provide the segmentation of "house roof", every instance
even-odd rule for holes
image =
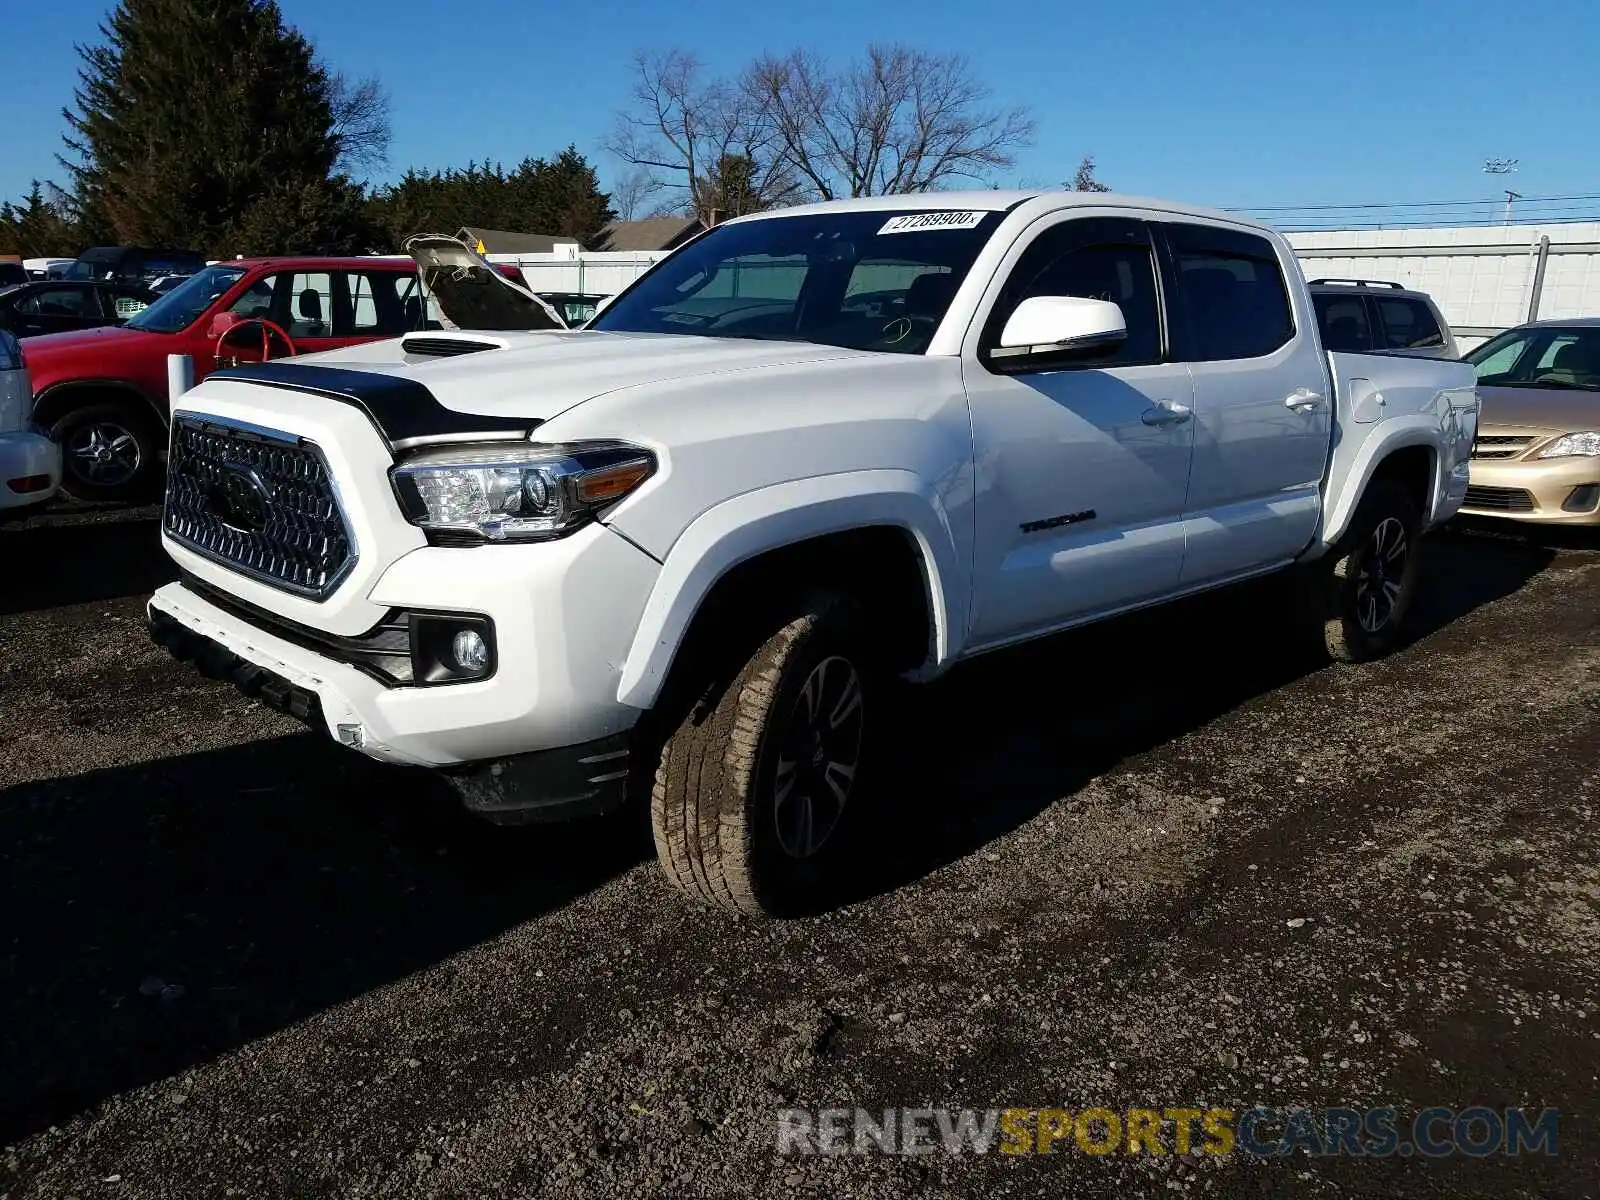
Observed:
[[[702,228],[698,218],[676,216],[612,222],[602,229],[598,242],[600,247],[609,251],[655,251],[672,249]]]
[[[477,249],[481,242],[485,253],[549,253],[558,245],[576,245],[579,241],[571,237],[542,234],[532,234],[467,227],[463,227],[456,236],[471,248]]]

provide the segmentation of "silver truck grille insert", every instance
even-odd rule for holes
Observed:
[[[279,431],[193,417],[177,417],[173,423],[163,524],[168,536],[205,557],[281,589],[320,601],[330,595],[356,563],[356,549],[326,462],[316,445]]]

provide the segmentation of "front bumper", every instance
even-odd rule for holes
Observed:
[[[42,434],[27,431],[0,434],[0,509],[8,512],[43,503],[54,497],[59,489],[62,473],[61,447]]]
[[[481,614],[492,621],[496,661],[493,676],[477,681],[398,686],[366,662],[317,640],[349,646],[361,639],[299,627],[298,637],[287,617],[252,621],[249,610],[207,592],[221,586],[217,567],[197,585],[168,584],[148,602],[152,635],[176,655],[318,728],[342,744],[385,762],[439,769],[456,784],[470,808],[505,820],[552,802],[604,801],[626,771],[626,736],[642,714],[616,700],[621,671],[660,564],[614,533],[597,524],[556,542],[471,548],[428,547],[407,553],[384,571],[366,599],[384,610]],[[174,554],[187,570],[195,556]],[[540,767],[528,756],[549,753]]]
[[[459,766],[441,773],[469,810],[493,822],[511,824],[561,820],[610,812],[624,803],[630,768],[630,739],[625,733],[587,743],[515,756],[503,760]],[[151,607],[149,628],[153,639],[181,661],[192,662],[203,675],[234,684],[241,692],[318,730],[326,720],[319,693],[269,669],[256,665],[176,620],[161,609]],[[340,734],[343,742],[364,749],[360,744]]]
[[[1600,525],[1600,458],[1577,456],[1544,460],[1473,460],[1470,465],[1470,484],[1461,514],[1557,525]]]

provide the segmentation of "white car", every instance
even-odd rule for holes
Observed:
[[[174,413],[163,542],[183,573],[148,604],[155,639],[370,757],[440,770],[474,811],[498,821],[537,820],[612,807],[642,781],[666,874],[687,893],[729,908],[771,914],[810,904],[833,870],[899,678],[924,681],[979,653],[1272,571],[1298,573],[1312,631],[1336,660],[1370,660],[1397,645],[1418,581],[1418,539],[1462,504],[1479,402],[1470,365],[1414,357],[1324,352],[1307,283],[1282,236],[1230,214],[1107,194],[987,192],[865,198],[760,214],[719,224],[658,263],[579,330],[510,331],[482,265],[431,258],[434,279],[458,279],[499,330],[449,329],[216,373],[182,397]],[[507,289],[539,322],[549,315]]]
[[[0,518],[20,515],[22,510],[44,503],[55,496],[61,482],[62,464],[60,447],[43,434],[30,428],[28,422],[33,396],[21,342],[9,333],[0,329]]]
[[[70,258],[44,257],[23,260],[23,266],[31,279],[42,280],[60,278],[64,276],[66,268],[75,260]]]

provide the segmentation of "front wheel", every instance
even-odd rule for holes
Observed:
[[[68,412],[55,422],[49,433],[62,448],[63,468],[62,490],[75,499],[94,501],[128,501],[145,499],[153,489],[159,471],[160,437],[153,419],[135,410],[131,404],[114,401],[88,405]]]
[[[1419,543],[1422,531],[1422,517],[1407,490],[1392,482],[1380,479],[1370,484],[1357,509],[1348,531],[1326,558],[1310,566],[1309,588],[1326,651],[1335,661],[1364,663],[1391,653],[1401,639],[1404,621],[1417,590]]]
[[[655,778],[650,809],[658,857],[671,882],[691,896],[737,912],[781,916],[814,908],[822,900],[850,824],[876,692],[854,605],[831,594],[814,600],[763,642],[726,685],[712,685],[666,740]]]

